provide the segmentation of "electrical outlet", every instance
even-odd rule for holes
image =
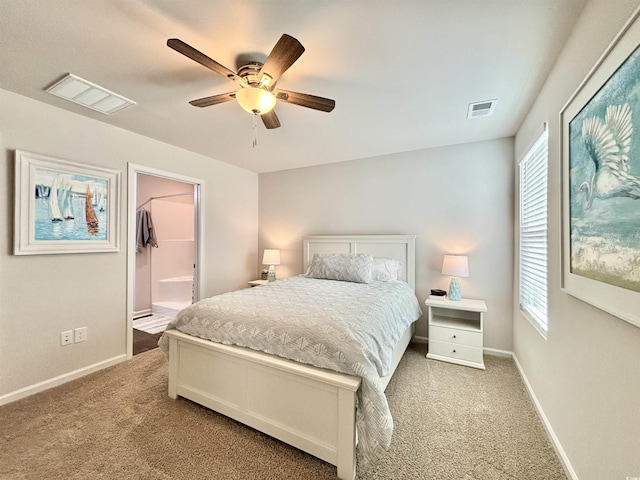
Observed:
[[[83,342],[87,340],[87,327],[79,327],[81,328],[76,328],[75,331],[74,343],[78,343]]]
[[[65,331],[60,333],[60,345],[63,346],[68,345],[73,343],[73,331]]]

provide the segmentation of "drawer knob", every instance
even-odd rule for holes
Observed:
[[[456,337],[457,339],[456,335],[453,335],[454,340]]]
[[[454,348],[453,353],[456,353],[456,350]]]

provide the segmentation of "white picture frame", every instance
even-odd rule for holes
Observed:
[[[121,175],[119,171],[75,162],[31,152],[15,150],[14,255],[97,253],[96,252],[119,252],[120,187]]]
[[[617,170],[623,156],[627,156],[624,167],[620,167],[625,181],[634,183],[640,176],[640,143],[632,139],[640,135],[640,103],[631,90],[640,88],[640,79],[630,88],[630,78],[638,76],[624,70],[640,64],[640,7],[634,13],[560,112],[562,176],[562,268],[561,287],[563,291],[640,328],[640,291],[628,264],[623,270],[616,270],[615,262],[619,262],[621,257],[640,259],[640,246],[637,241],[621,241],[623,233],[640,228],[640,221],[637,213],[640,209],[640,199],[633,199],[627,194],[599,191],[598,180],[606,169],[612,167]],[[596,160],[602,152],[595,147],[604,129],[614,130],[613,111],[609,115],[609,107],[630,110],[629,120],[633,127],[631,139],[627,140],[628,147],[621,147],[612,154],[613,161]],[[618,144],[625,135],[614,133]]]

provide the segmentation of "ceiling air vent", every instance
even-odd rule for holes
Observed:
[[[115,93],[69,73],[68,75],[45,90],[49,93],[105,114],[111,115],[137,103]]]
[[[469,104],[467,118],[470,119],[476,118],[485,117],[493,113],[497,99],[492,99],[479,102],[471,103]]]

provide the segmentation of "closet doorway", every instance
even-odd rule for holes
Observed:
[[[202,192],[202,180],[142,166],[129,164],[129,216],[128,321],[127,352],[128,357],[155,347],[160,334],[178,311],[199,299],[201,273],[200,263]]]

